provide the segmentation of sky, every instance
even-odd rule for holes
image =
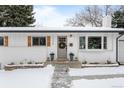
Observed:
[[[36,22],[33,24],[37,27],[42,27],[40,26],[49,27],[62,27],[66,24],[66,20],[69,18],[70,18],[74,17],[76,13],[78,13],[83,9],[85,9],[83,8],[87,6],[84,5],[34,5],[34,9]],[[114,6],[115,8],[118,6]],[[99,7],[104,7],[102,6],[101,6]]]
[[[36,23],[35,21],[35,26],[40,27],[40,26],[51,27],[63,27],[64,24],[66,24],[66,19],[68,18],[72,18],[75,14],[76,13],[80,11],[81,11],[81,10],[83,6],[79,5],[67,5],[69,6],[65,5],[35,5],[34,8]]]

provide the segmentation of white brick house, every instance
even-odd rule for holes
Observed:
[[[1,27],[0,30],[0,63],[3,64],[7,64],[11,62],[19,63],[20,62],[26,59],[31,61],[42,62],[46,62],[46,60],[50,57],[50,53],[54,52],[55,56],[55,60],[62,58],[69,60],[69,53],[73,53],[74,54],[74,58],[79,60],[81,62],[86,61],[89,63],[97,63],[95,62],[102,63],[106,63],[107,59],[114,63],[118,62],[123,63],[124,61],[124,57],[123,53],[124,49],[124,41],[123,43],[124,38],[123,37],[124,29],[111,28],[99,27],[93,27],[89,28],[85,27],[57,27],[59,28],[51,27],[43,27],[39,28],[35,27]],[[65,44],[65,47],[61,46],[61,42]]]

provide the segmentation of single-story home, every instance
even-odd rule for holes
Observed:
[[[50,54],[54,52],[54,60],[62,59],[66,60],[70,60],[70,58],[69,54],[72,53],[74,54],[74,60],[77,60],[81,62],[94,63],[105,63],[109,61],[113,63],[124,64],[124,29],[119,28],[101,27],[0,27],[0,63],[3,65],[7,64],[11,62],[19,63],[25,60],[37,62],[46,62],[49,58],[50,60]]]

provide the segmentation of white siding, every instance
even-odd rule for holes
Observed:
[[[14,62],[18,63],[25,60],[26,59],[30,61],[32,61],[45,62],[50,53],[53,52],[55,53],[55,61],[57,58],[57,36],[67,36],[67,57],[69,60],[69,54],[70,52],[74,53],[75,57],[77,57],[80,62],[84,61],[85,60],[90,63],[96,62],[103,63],[101,62],[105,63],[108,59],[109,60],[113,62],[116,62],[116,39],[118,35],[117,33],[7,33],[9,34],[4,33],[0,35],[3,36],[7,35],[9,38],[9,46],[7,47],[0,47],[0,63],[5,64],[12,62]],[[107,40],[108,48],[107,50],[87,50],[89,49],[84,50],[80,50],[79,47],[79,36],[87,36],[85,37],[92,36],[107,36]],[[27,44],[27,36],[51,36],[51,41],[52,39],[51,46],[49,47],[44,46],[34,47],[28,47]],[[73,43],[73,46],[71,47],[68,45],[71,43]],[[72,35],[72,37],[69,36]]]
[[[46,52],[46,48],[44,46],[43,48],[37,47],[38,48],[34,47],[30,48],[26,47],[7,47],[5,48],[0,48],[0,63],[6,64],[9,63],[13,62],[18,63],[19,63],[25,60],[26,59],[28,61],[45,62],[46,60],[46,56],[47,56]]]
[[[27,37],[30,36],[47,36],[47,34],[38,34],[34,33],[36,34],[26,33],[28,34],[24,33],[11,33],[7,34],[1,34],[1,36],[3,36],[7,35],[9,38],[9,46],[7,47],[1,46],[0,49],[0,63],[5,64],[11,63],[12,62],[19,63],[25,60],[30,61],[41,62],[45,62],[47,58],[47,50],[48,50],[46,46],[36,46],[28,47],[28,42]]]
[[[9,34],[9,46],[12,47],[22,47],[27,46],[27,35],[21,34]]]
[[[74,53],[75,57],[78,57],[78,52],[79,40],[77,36],[77,34],[72,34],[72,37],[68,36],[67,41],[67,57],[69,60],[69,55],[71,52]],[[73,45],[71,48],[69,45],[71,42]]]
[[[118,35],[119,34],[115,34],[107,33],[109,34],[103,33],[98,33],[100,34],[96,33],[98,34],[94,33],[90,34],[86,33],[86,35],[84,34],[80,35],[80,36],[84,35],[82,36],[107,36],[107,45],[108,49],[106,50],[102,49],[98,50],[92,50],[88,49],[84,50],[79,49],[78,56],[78,57],[81,62],[86,61],[89,63],[97,63],[95,62],[102,63],[106,63],[107,61],[108,60],[109,60],[114,63],[116,62],[116,39]]]

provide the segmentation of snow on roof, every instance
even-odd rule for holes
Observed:
[[[113,28],[99,27],[0,27],[0,32],[9,32],[7,31],[15,32],[19,32],[21,31],[25,32],[23,31],[28,32],[28,31],[32,32],[36,31],[43,32],[47,31],[52,32],[71,32],[69,31],[74,32],[78,32],[76,31],[83,32],[91,32],[89,31],[98,32],[102,31],[107,32],[124,32],[124,28]]]

